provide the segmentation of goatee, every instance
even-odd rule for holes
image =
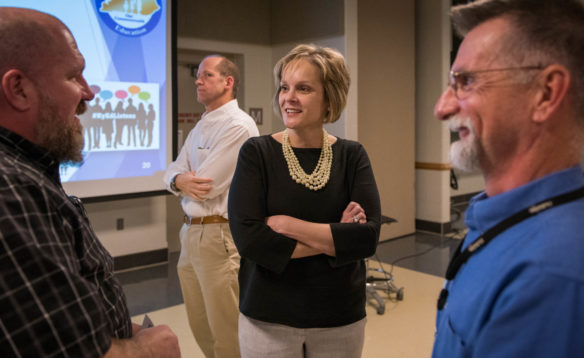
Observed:
[[[454,167],[466,172],[471,172],[479,169],[479,160],[480,144],[475,135],[474,127],[470,118],[452,117],[448,122],[449,129],[454,132],[461,127],[467,128],[469,132],[466,137],[459,140],[451,144],[450,151],[450,159],[451,163]]]

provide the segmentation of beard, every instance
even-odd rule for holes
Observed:
[[[83,161],[82,150],[84,146],[83,128],[80,122],[76,119],[64,118],[60,117],[56,104],[47,96],[42,94],[40,99],[41,111],[39,123],[35,129],[35,134],[38,145],[44,148],[55,157],[55,159],[61,163],[80,163]],[[81,114],[85,112],[87,105],[83,100],[78,106],[76,110],[76,114]]]
[[[481,146],[479,141],[476,137],[474,128],[471,120],[467,117],[463,118],[459,117],[452,117],[448,122],[448,126],[451,131],[455,132],[457,128],[463,126],[467,128],[469,132],[467,136],[451,144],[450,151],[450,160],[452,165],[456,168],[466,172],[471,172],[479,169],[479,154],[481,150]]]

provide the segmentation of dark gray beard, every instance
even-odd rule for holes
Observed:
[[[35,131],[38,145],[45,148],[51,154],[61,163],[71,162],[74,163],[80,163],[83,161],[82,150],[84,146],[83,127],[78,121],[72,121],[71,119],[59,118],[56,106],[48,96],[42,95],[41,100],[41,117]],[[84,101],[77,108],[77,114],[83,113],[87,107]]]

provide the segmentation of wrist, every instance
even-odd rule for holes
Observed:
[[[176,184],[176,180],[179,174],[181,173],[174,175],[170,181],[169,185],[171,190],[175,192],[180,192],[180,189],[178,188]]]

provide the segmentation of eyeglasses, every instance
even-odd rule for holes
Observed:
[[[497,69],[490,69],[470,71],[450,71],[449,78],[449,82],[448,86],[452,88],[457,99],[461,100],[467,98],[472,90],[472,84],[474,83],[477,74],[482,73],[504,71],[534,70],[540,70],[544,68],[544,66],[533,66],[513,67]]]

